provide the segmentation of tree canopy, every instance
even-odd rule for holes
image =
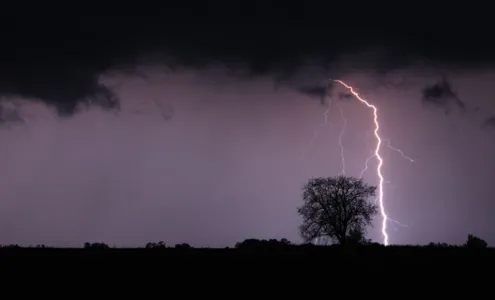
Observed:
[[[349,240],[358,232],[364,237],[365,227],[372,225],[372,219],[378,213],[378,208],[376,204],[368,202],[368,198],[375,195],[376,187],[367,185],[362,179],[340,175],[333,177],[322,177],[310,179],[303,187],[303,198],[304,204],[298,208],[298,213],[303,217],[303,222],[300,228],[300,234],[305,241],[309,242],[318,237],[325,236],[329,237],[334,241],[344,245]]]

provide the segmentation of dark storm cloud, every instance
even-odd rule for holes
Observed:
[[[173,116],[175,112],[175,110],[173,106],[167,103],[163,103],[159,101],[153,100],[153,102],[157,107],[160,113],[161,117],[165,120],[170,120]]]
[[[332,91],[334,87],[334,83],[330,80],[326,85],[312,85],[299,87],[297,90],[299,93],[312,97],[320,99],[321,103],[324,104],[325,102],[325,96],[330,95],[331,95]],[[348,93],[342,92],[338,92],[337,96],[339,100],[347,100],[352,99],[353,95]]]
[[[311,97],[318,98],[323,104],[327,91],[327,87],[325,86],[321,86],[313,85],[315,86],[310,86],[300,87],[298,90],[300,93]]]
[[[491,116],[485,120],[482,125],[482,128],[485,129],[495,129],[495,116]]]
[[[21,96],[43,101],[50,105],[56,107],[61,115],[69,115],[73,113],[78,103],[83,102],[87,104],[95,104],[105,108],[118,108],[118,98],[109,88],[98,81],[98,75],[106,69],[93,64],[92,60],[85,66],[83,61],[77,61],[69,58],[59,57],[65,55],[54,50],[43,54],[39,54],[39,58],[31,59],[30,54],[38,49],[26,50],[27,53],[17,50],[17,54],[23,59],[19,62],[7,62],[2,58],[4,62],[2,70],[0,73],[0,93],[9,96]],[[56,56],[56,58],[49,58],[50,54]],[[49,57],[43,62],[45,55]]]
[[[318,58],[326,65],[331,65],[343,55],[359,52],[378,45],[387,55],[372,66],[378,69],[388,69],[406,65],[418,58],[431,62],[463,64],[485,64],[493,61],[494,46],[484,37],[491,27],[481,23],[491,20],[478,13],[476,19],[463,22],[450,22],[460,15],[466,20],[466,8],[449,7],[449,16],[442,13],[445,7],[429,4],[429,11],[421,11],[422,21],[418,23],[412,6],[407,15],[389,13],[390,8],[380,7],[374,3],[362,6],[362,13],[338,3],[305,1],[304,3],[265,1],[233,2],[229,1],[186,3],[167,3],[166,7],[111,6],[99,5],[98,13],[79,10],[75,13],[59,13],[60,7],[32,7],[31,12],[10,10],[1,17],[2,47],[0,51],[0,93],[38,99],[56,107],[60,114],[72,114],[80,101],[110,108],[118,108],[119,99],[113,94],[112,89],[98,82],[99,75],[118,69],[131,72],[141,62],[168,65],[172,71],[182,67],[203,68],[219,63],[231,69],[246,68],[252,76],[272,74],[280,80],[288,77],[309,59]],[[470,30],[469,25],[478,30]]]
[[[24,121],[21,117],[16,107],[11,103],[4,101],[0,101],[0,125],[16,123],[23,123]]]
[[[311,97],[320,99],[321,103],[324,104],[325,102],[325,96],[331,94],[331,91],[334,85],[330,83],[326,86],[322,85],[316,85],[299,87],[297,90],[300,93]],[[343,92],[339,92],[337,95],[337,99],[342,100],[349,100],[353,99],[354,96],[350,93]]]
[[[340,92],[339,95],[339,99],[342,100],[348,100],[353,99],[354,96],[350,93],[346,93]]]
[[[432,85],[428,85],[422,89],[422,100],[424,104],[433,106],[444,110],[446,115],[450,113],[453,105],[460,109],[463,113],[466,108],[465,102],[461,101],[453,90],[450,84],[446,78],[443,78],[442,80]]]

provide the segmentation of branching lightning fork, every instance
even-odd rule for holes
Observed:
[[[353,88],[340,80],[333,80],[340,84],[349,90],[360,102],[364,104],[373,111],[375,128],[374,132],[377,142],[373,157],[378,158],[377,174],[379,178],[378,193],[377,199],[381,214],[382,218],[382,226],[381,230],[383,237],[383,242],[386,247],[389,243],[389,237],[387,231],[387,223],[391,221],[386,212],[384,201],[383,192],[384,178],[381,171],[383,163],[382,157],[380,153],[382,142],[379,131],[380,131],[380,127],[378,119],[378,111],[377,107],[371,104],[367,101],[359,96],[358,92],[355,92]],[[366,161],[368,162],[371,157]]]
[[[405,155],[402,150],[399,149],[392,146],[389,140],[382,139],[380,135],[380,126],[378,118],[378,108],[374,105],[370,104],[367,100],[363,99],[353,88],[341,80],[332,80],[343,86],[350,91],[352,95],[358,99],[362,103],[372,110],[374,118],[374,135],[377,141],[373,154],[366,159],[364,167],[359,175],[360,179],[368,169],[368,164],[371,159],[377,158],[378,162],[376,173],[379,179],[378,192],[376,202],[379,206],[382,220],[381,232],[383,236],[383,244],[388,247],[389,243],[389,238],[387,230],[387,225],[390,221],[392,227],[395,229],[394,224],[396,224],[407,228],[407,226],[389,217],[386,212],[384,200],[384,184],[388,182],[385,180],[381,170],[384,162],[380,152],[383,143],[392,150],[399,152],[402,157],[413,163],[413,159]],[[345,164],[344,149],[342,139],[347,126],[347,121],[340,106],[336,102],[335,104],[339,110],[343,125],[339,135],[339,144],[341,151],[342,170],[340,174],[345,174],[346,165]],[[308,146],[310,149],[316,137],[318,128],[329,123],[328,114],[332,104],[330,100],[328,108],[324,111],[324,122],[316,127],[314,130],[312,138]],[[320,239],[316,237],[315,242],[317,245]],[[303,157],[306,155],[303,151]]]
[[[318,131],[319,128],[324,126],[325,125],[330,124],[328,120],[328,114],[330,111],[331,105],[331,101],[328,106],[328,107],[323,114],[324,116],[324,122],[316,126],[313,131],[313,135],[307,147],[302,153],[302,158],[304,159],[306,156],[306,152],[312,147],[317,135]]]

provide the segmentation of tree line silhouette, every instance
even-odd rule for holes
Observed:
[[[316,247],[313,243],[316,239],[326,238],[332,242],[330,246],[347,248],[359,246],[376,247],[382,247],[382,244],[375,243],[366,237],[366,228],[372,225],[373,218],[378,214],[378,206],[368,200],[376,194],[376,187],[368,185],[362,179],[341,175],[332,177],[319,177],[310,179],[302,188],[302,196],[303,204],[297,208],[297,212],[302,218],[302,223],[299,228],[299,233],[303,240],[303,244],[295,244],[284,238],[280,240],[272,239],[266,240],[254,239],[247,239],[235,245],[235,249],[257,250],[262,249],[279,249]],[[472,249],[483,249],[488,247],[486,241],[472,234],[468,234],[467,241],[460,247]],[[163,241],[158,242],[149,242],[145,245],[144,249],[168,249],[172,248],[182,250],[193,249],[188,243],[180,243],[171,248]],[[103,242],[87,242],[83,244],[83,249],[103,249],[118,248],[115,246],[111,247]],[[436,248],[459,247],[442,243],[431,243],[425,247]],[[0,248],[22,248],[18,245],[7,245]],[[44,245],[38,245],[30,248],[50,248]]]
[[[236,243],[233,249],[250,249],[254,250],[259,249],[301,248],[324,247],[338,247],[342,246],[341,244],[321,245],[316,245],[312,243],[293,243],[284,238],[280,239],[260,239],[250,238],[240,242]],[[418,246],[413,247],[442,248],[458,248],[481,249],[489,248],[487,242],[475,235],[469,234],[465,243],[461,245],[453,245],[445,243],[438,243],[432,242],[426,245]],[[173,246],[168,246],[165,242],[162,241],[158,242],[149,242],[143,247],[139,247],[137,248],[150,249],[198,249],[186,243],[180,243]],[[361,242],[356,242],[360,239],[349,238],[349,242],[345,245],[349,247],[355,246],[378,247],[384,247],[383,245],[369,240],[365,240]],[[110,246],[102,242],[91,243],[87,242],[83,244],[83,249],[117,249],[117,246]],[[43,244],[32,246],[23,247],[17,244],[13,244],[9,245],[0,245],[0,248],[9,249],[31,248],[36,249],[46,249],[55,248]],[[390,247],[402,247],[399,245],[391,245]],[[227,247],[225,249],[231,249],[233,248]]]

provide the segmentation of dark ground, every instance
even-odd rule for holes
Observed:
[[[191,297],[197,293],[203,298],[207,295],[224,295],[229,299],[249,293],[262,298],[286,298],[296,294],[305,299],[328,294],[324,290],[337,292],[347,298],[351,296],[361,297],[382,296],[396,297],[398,292],[412,297],[435,296],[449,297],[461,292],[472,298],[491,290],[491,280],[495,264],[495,248],[473,249],[462,247],[407,247],[374,245],[354,247],[295,246],[221,249],[169,248],[111,249],[0,248],[0,274],[7,275],[7,280],[21,281],[25,287],[50,281],[49,291],[59,291],[60,285],[72,291],[115,296],[135,292],[138,298],[157,297],[156,292],[167,294],[180,292]],[[3,288],[16,287],[3,280]]]
[[[146,268],[148,264],[155,265],[188,264],[192,262],[200,264],[222,263],[216,267],[227,268],[231,267],[230,263],[245,262],[249,261],[256,265],[262,265],[267,262],[276,263],[290,262],[295,267],[299,264],[303,267],[318,265],[322,267],[329,265],[343,267],[357,266],[364,271],[388,271],[393,272],[405,267],[411,271],[418,271],[424,268],[432,270],[449,266],[483,269],[492,269],[495,265],[495,248],[475,249],[452,246],[390,246],[386,247],[376,245],[372,246],[345,247],[329,246],[295,246],[273,247],[234,248],[217,249],[211,248],[188,248],[184,249],[172,248],[134,248],[130,249],[120,248],[94,249],[72,248],[0,248],[0,262],[1,266],[16,265],[23,268],[40,264],[50,264],[55,268],[64,268],[74,266],[85,268],[103,268],[107,265],[124,263],[128,266],[134,265],[141,268]]]

